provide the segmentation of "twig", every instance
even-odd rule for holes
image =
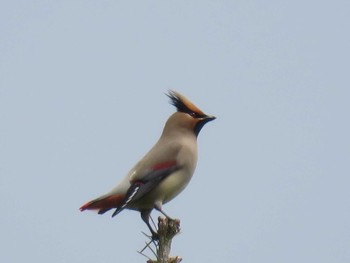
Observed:
[[[154,246],[156,246],[156,254],[157,258],[156,260],[152,260],[147,257],[149,259],[146,263],[178,263],[183,259],[177,256],[175,257],[170,257],[171,245],[173,237],[180,232],[180,221],[176,219],[176,220],[160,217],[158,219],[158,237],[159,235],[158,243]],[[141,252],[147,247],[154,253],[154,250],[149,246],[151,242],[149,242],[146,246]],[[152,242],[155,243],[157,242]]]

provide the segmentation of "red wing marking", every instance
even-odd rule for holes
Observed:
[[[176,161],[175,160],[171,160],[169,161],[168,161],[154,165],[152,168],[152,170],[157,170],[166,169],[172,167],[176,165]]]

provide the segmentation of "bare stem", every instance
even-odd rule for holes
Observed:
[[[161,217],[159,217],[158,220],[158,233],[159,237],[157,249],[157,260],[148,260],[147,263],[178,263],[183,259],[177,256],[175,257],[170,257],[171,245],[173,237],[180,232],[180,221]]]

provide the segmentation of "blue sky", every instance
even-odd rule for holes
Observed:
[[[173,240],[172,254],[182,256],[185,262],[350,262],[350,256],[350,168],[349,80],[350,38],[348,33],[350,4],[346,1],[59,1],[15,1],[0,2],[0,193],[1,262],[146,262],[136,251],[144,246],[145,238],[140,231],[148,231],[137,212],[127,210],[111,220],[110,214],[99,216],[92,212],[80,213],[78,209],[83,203],[111,189],[158,139],[165,121],[174,110],[164,93],[170,88],[181,92],[207,113],[217,116],[216,120],[206,125],[199,136],[199,160],[194,178],[184,192],[164,208],[168,214],[181,219],[182,233]]]

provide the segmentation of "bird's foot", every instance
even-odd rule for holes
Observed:
[[[157,242],[159,239],[159,235],[157,231],[156,233],[153,229],[151,232],[151,236],[148,237],[152,240],[150,241]]]
[[[147,234],[144,232],[142,232],[146,237],[150,239],[151,242],[157,242],[159,239],[159,234],[157,232],[153,231],[151,231],[151,235]]]

